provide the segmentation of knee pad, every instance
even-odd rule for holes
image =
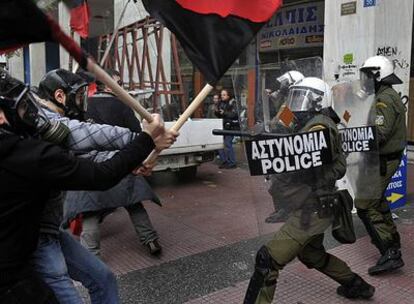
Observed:
[[[256,255],[255,270],[250,280],[248,288],[245,295],[244,304],[253,304],[255,303],[261,289],[265,287],[272,286],[276,284],[277,272],[278,269],[273,266],[278,264],[273,260],[266,246],[262,246],[259,250]],[[271,271],[276,272],[276,278],[270,278]]]
[[[261,272],[264,272],[265,270],[270,271],[270,270],[272,266],[272,258],[266,246],[262,246],[259,250],[256,255],[255,268],[255,270],[257,270]]]

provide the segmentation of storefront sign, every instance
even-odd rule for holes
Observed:
[[[302,48],[306,47],[323,46],[324,22],[324,2],[317,2],[315,3],[309,3],[284,7],[277,12],[270,21],[259,34],[260,44],[259,42],[261,52],[272,51],[279,49]]]

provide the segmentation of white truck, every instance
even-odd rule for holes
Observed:
[[[191,178],[195,176],[197,171],[197,167],[202,163],[214,160],[217,150],[223,149],[223,137],[212,135],[212,129],[222,129],[222,119],[193,119],[186,122],[180,130],[180,135],[175,143],[169,149],[162,151],[154,171],[163,171],[167,170],[176,171],[180,178]],[[174,122],[165,122],[166,128],[170,128],[173,126]]]

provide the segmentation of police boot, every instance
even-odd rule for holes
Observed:
[[[359,276],[360,275],[355,274],[355,277],[347,283],[343,284],[337,288],[337,294],[341,296],[345,297],[349,299],[368,299],[372,297],[374,295],[375,291],[375,287],[369,284]]]
[[[392,271],[400,268],[404,266],[404,263],[401,257],[401,253],[399,249],[395,248],[389,248],[380,258],[375,266],[373,266],[368,269],[368,273],[371,275],[377,275],[383,273]]]
[[[265,220],[266,223],[277,223],[284,222],[287,220],[289,213],[283,208],[276,211],[269,215]]]

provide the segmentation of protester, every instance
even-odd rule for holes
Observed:
[[[70,220],[82,213],[82,223],[83,229],[81,235],[81,244],[91,252],[96,255],[100,255],[100,229],[99,224],[103,221],[104,217],[118,207],[125,207],[128,213],[141,242],[148,250],[150,254],[155,255],[160,254],[162,249],[158,241],[159,237],[151,222],[149,217],[142,203],[145,200],[150,200],[160,205],[160,200],[143,177],[130,175],[120,182],[116,187],[104,192],[89,192],[85,191],[75,192],[68,192],[65,204],[65,219]],[[111,90],[102,83],[98,82],[98,92],[89,99],[86,115],[87,120],[97,123],[123,127],[137,133],[141,131],[141,126],[133,111],[125,105],[113,94]],[[113,70],[106,70],[116,82],[121,82],[119,72]],[[100,153],[93,158],[97,161],[110,157],[106,154]]]
[[[82,303],[82,298],[73,284],[72,279],[81,282],[89,291],[91,303],[119,303],[118,289],[115,277],[105,264],[90,253],[67,233],[59,228],[63,219],[63,194],[57,190],[55,195],[47,201],[40,225],[40,236],[37,249],[32,258],[33,267],[42,278],[53,290],[60,303]],[[37,98],[44,112],[54,126],[48,136],[43,138],[63,146],[78,154],[93,150],[112,150],[124,148],[136,135],[127,129],[105,125],[92,124],[68,119],[58,114],[60,108],[52,101]],[[51,75],[55,78],[55,84],[59,82],[61,87],[71,88],[74,83],[81,84],[82,80],[66,70],[59,70],[46,75],[45,79]],[[66,94],[59,94],[63,101],[71,97]],[[66,109],[71,113],[77,109]],[[42,88],[46,89],[42,80]],[[73,91],[69,88],[68,92]]]
[[[49,121],[38,107],[29,91],[24,85],[3,87],[0,102],[0,183],[5,186],[0,187],[0,195],[2,199],[0,203],[0,245],[3,249],[0,253],[0,303],[56,303],[56,299],[50,290],[36,275],[30,266],[29,261],[36,247],[39,234],[39,222],[45,203],[53,194],[53,189],[64,190],[78,190],[82,189],[101,190],[107,189],[118,183],[121,179],[135,168],[139,166],[155,147],[154,140],[165,131],[158,115],[153,115],[153,123],[143,123],[144,131],[111,159],[100,163],[95,163],[88,160],[76,158],[71,154],[57,146],[40,140],[39,135],[44,133],[51,125]]]

